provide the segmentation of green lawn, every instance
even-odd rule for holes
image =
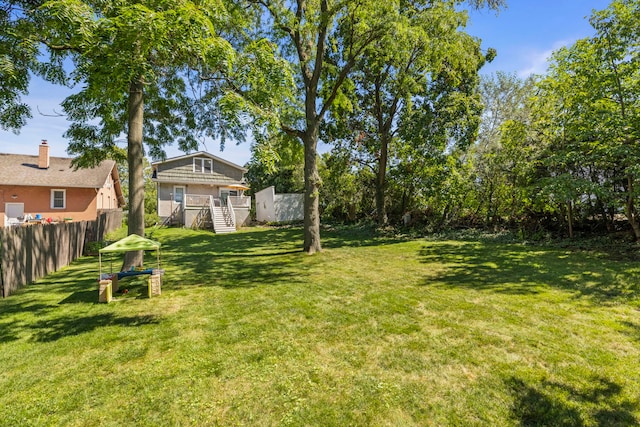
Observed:
[[[120,285],[132,291],[111,304],[97,304],[97,257],[88,257],[0,302],[0,425],[155,426],[232,425],[397,426],[499,426],[516,425],[579,426],[624,426],[640,424],[640,265],[602,253],[504,243],[483,239],[464,241],[378,238],[364,230],[352,229],[323,232],[324,252],[311,257],[301,253],[301,229],[251,229],[231,235],[214,235],[208,232],[172,229],[154,230],[151,237],[163,243],[162,261],[165,272],[161,296],[147,299],[144,279],[124,279]]]

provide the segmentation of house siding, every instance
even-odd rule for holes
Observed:
[[[31,214],[34,218],[36,214],[40,214],[44,218],[51,218],[55,221],[61,221],[67,218],[71,218],[75,221],[86,220],[95,220],[97,213],[97,197],[96,190],[92,188],[66,188],[55,186],[47,187],[10,186],[0,185],[0,226],[5,224],[5,203],[23,203],[25,215]],[[50,205],[51,189],[62,189],[66,190],[66,200],[65,209],[52,209]],[[11,198],[15,194],[16,198]]]
[[[213,169],[215,173],[216,172],[231,178],[238,181],[242,180],[244,175],[243,171],[237,169],[223,163],[214,161]]]
[[[173,196],[174,186],[181,186],[185,187],[185,194],[194,195],[199,195],[219,197],[220,195],[220,186],[205,184],[207,185],[199,184],[182,184],[158,183],[158,216],[163,220],[170,216],[175,206],[172,202]]]
[[[96,206],[97,210],[106,210],[117,209],[118,205],[117,194],[115,188],[116,184],[114,180],[112,175],[110,174],[104,187],[99,190],[96,199]]]
[[[156,166],[157,176],[163,181],[168,181],[185,184],[206,182],[217,183],[221,184],[227,182],[231,184],[242,180],[244,175],[244,171],[216,160],[212,158],[213,164],[212,173],[193,172],[193,161],[194,157],[181,158],[163,163],[158,163]]]
[[[181,186],[185,188],[185,193],[194,194],[202,194],[200,193],[191,193],[193,187],[195,187],[194,185],[182,184],[158,183],[158,187],[157,191],[158,195],[158,216],[163,220],[169,217],[177,205],[174,205],[173,198],[174,186]]]

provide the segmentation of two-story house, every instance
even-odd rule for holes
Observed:
[[[201,228],[211,228],[217,233],[232,232],[249,221],[250,198],[243,195],[248,188],[243,177],[247,169],[206,152],[201,152],[175,157],[152,163],[153,172],[152,179],[156,183],[158,197],[157,204],[158,214],[164,224]]]

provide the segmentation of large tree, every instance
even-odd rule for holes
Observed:
[[[452,4],[447,1],[430,1],[416,0],[408,2],[400,1],[381,2],[373,0],[352,1],[336,0],[246,0],[256,6],[261,35],[267,37],[280,48],[281,54],[289,61],[294,72],[297,92],[295,96],[300,102],[299,114],[288,114],[279,118],[281,130],[300,139],[304,147],[305,204],[304,237],[304,250],[310,254],[321,250],[320,235],[319,194],[320,180],[317,163],[319,134],[321,125],[336,102],[340,103],[344,100],[350,76],[369,48],[389,35],[393,35],[403,20],[417,9],[429,9]],[[473,0],[473,4],[501,4],[502,0]]]
[[[27,95],[31,71],[44,72],[45,68],[39,68],[37,60],[38,48],[38,43],[30,39],[27,35],[32,33],[33,26],[29,18],[32,11],[40,2],[36,0],[13,0],[0,2],[0,129],[16,131],[17,133],[31,115],[30,109],[22,100],[22,95]]]
[[[197,148],[195,100],[190,96],[185,77],[193,70],[198,73],[208,73],[213,69],[227,68],[234,55],[231,46],[216,33],[217,26],[224,25],[225,10],[221,2],[213,0],[152,0],[130,1],[102,0],[51,0],[40,7],[38,16],[41,27],[41,39],[51,54],[52,63],[62,67],[64,59],[70,59],[73,65],[68,83],[82,86],[79,92],[68,97],[63,103],[64,111],[73,123],[65,135],[71,139],[68,152],[79,155],[75,164],[80,166],[94,164],[108,157],[118,157],[122,152],[116,144],[125,133],[129,174],[129,204],[128,233],[144,235],[144,188],[143,167],[144,143],[153,157],[163,157],[163,145],[177,142],[183,151]],[[132,252],[125,257],[124,267],[142,264],[142,252]]]
[[[624,211],[636,239],[640,239],[640,220],[637,205],[639,197],[640,159],[640,54],[637,43],[640,38],[640,0],[614,0],[607,9],[593,14],[590,21],[596,32],[594,36],[580,40],[570,47],[561,49],[553,54],[550,71],[540,86],[539,105],[537,123],[548,149],[545,162],[550,173],[547,185],[549,194],[558,195],[558,189],[563,189],[561,202],[569,205],[578,200],[589,202],[594,199],[613,204],[614,208]]]
[[[297,92],[295,96],[300,102],[299,114],[279,117],[281,130],[301,140],[304,147],[304,176],[305,180],[304,213],[304,250],[310,255],[321,250],[320,235],[319,194],[320,181],[317,162],[318,155],[317,151],[320,126],[323,119],[342,90],[343,84],[366,48],[390,30],[391,24],[398,12],[397,3],[366,0],[356,2],[325,0],[312,1],[304,0],[288,1],[266,0],[248,1],[257,7],[260,26],[260,34],[268,38],[279,47],[282,55],[289,61],[294,72]]]
[[[377,221],[381,224],[387,223],[387,178],[390,166],[397,167],[403,156],[415,156],[427,159],[433,151],[440,153],[456,142],[470,141],[474,137],[481,108],[476,92],[478,76],[477,71],[485,61],[485,57],[480,51],[480,41],[463,32],[467,17],[466,12],[453,3],[443,2],[432,2],[428,4],[415,3],[404,11],[395,26],[395,30],[367,48],[352,74],[350,82],[350,102],[338,103],[326,128],[329,137],[336,138],[340,144],[349,146],[359,162],[371,168],[376,177],[374,182]],[[497,8],[500,2],[488,2],[490,7]],[[490,48],[487,54],[490,60],[495,52]],[[474,2],[472,6],[479,7],[482,3]]]
[[[529,109],[529,98],[533,96],[534,78],[521,79],[514,74],[500,72],[481,78],[479,90],[484,107],[478,138],[469,151],[467,159],[472,168],[477,194],[477,206],[474,210],[476,215],[482,215],[487,225],[513,214],[517,211],[515,203],[522,203],[522,174],[523,162],[528,163],[525,153],[526,140],[514,140],[516,126],[528,128],[530,124]]]

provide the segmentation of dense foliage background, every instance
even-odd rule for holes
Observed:
[[[195,150],[202,135],[239,140],[251,133],[253,155],[247,177],[255,190],[274,184],[278,192],[305,192],[304,249],[311,253],[320,250],[318,220],[346,222],[373,221],[382,226],[410,226],[428,230],[461,227],[514,229],[528,238],[550,235],[566,236],[622,231],[639,240],[638,198],[640,117],[640,0],[613,0],[608,8],[590,16],[593,34],[553,53],[548,73],[523,79],[506,73],[481,74],[483,65],[497,54],[465,31],[468,8],[501,8],[502,0],[390,2],[381,8],[378,2],[296,1],[167,1],[11,0],[0,5],[0,128],[18,130],[31,113],[20,97],[26,94],[30,73],[80,89],[64,101],[63,109],[73,123],[67,134],[79,167],[107,158],[127,159],[131,231],[144,232],[145,195],[142,153],[162,159],[165,144],[178,144],[184,151]],[[116,146],[126,135],[128,152]],[[317,150],[320,141],[329,149]]]

